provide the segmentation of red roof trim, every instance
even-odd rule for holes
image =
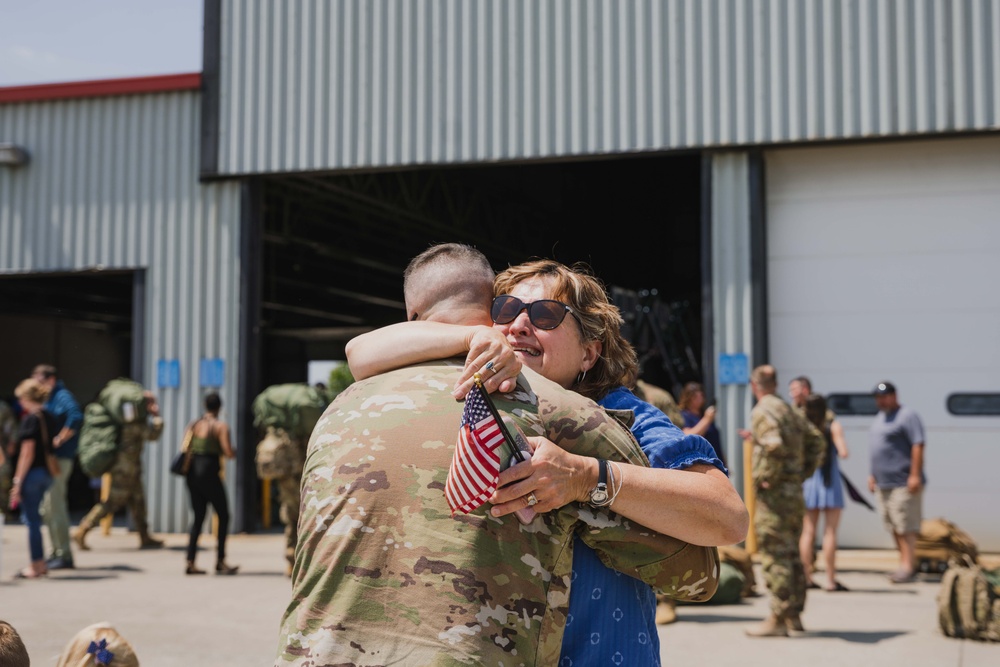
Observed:
[[[201,86],[201,73],[167,75],[101,80],[9,87],[0,87],[0,103],[27,102],[149,93],[169,92],[187,90],[199,90]]]

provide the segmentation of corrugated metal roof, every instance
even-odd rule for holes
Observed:
[[[219,110],[218,173],[230,174],[442,164],[990,130],[1000,126],[1000,5],[994,0],[744,0],[497,0],[473,3],[450,0],[305,0],[296,3],[220,0],[221,10]]]
[[[145,312],[134,315],[145,320],[144,377],[135,378],[153,389],[158,359],[178,359],[181,365],[181,388],[157,390],[167,425],[162,441],[147,447],[146,481],[151,522],[156,530],[185,530],[188,520],[188,503],[182,483],[166,471],[172,455],[179,446],[184,425],[201,411],[198,372],[200,358],[221,357],[227,361],[223,397],[236,397],[239,283],[239,183],[198,183],[199,92],[179,92],[0,105],[0,139],[26,147],[32,157],[28,166],[0,169],[0,272],[24,274],[98,269],[146,269]]]

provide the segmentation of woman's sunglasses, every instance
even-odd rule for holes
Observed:
[[[550,330],[557,328],[563,321],[567,313],[577,316],[568,305],[556,300],[542,300],[526,303],[511,295],[501,295],[494,298],[491,309],[492,321],[497,324],[507,324],[513,321],[522,311],[526,310],[530,321],[537,329]]]

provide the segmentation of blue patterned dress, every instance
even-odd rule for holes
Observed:
[[[606,567],[593,551],[576,538],[574,548],[573,572],[568,619],[559,663],[560,667],[607,666],[643,667],[660,665],[660,646],[655,618],[656,598],[652,588],[638,580]],[[639,399],[623,386],[607,394],[600,402],[603,407],[618,410],[632,410],[636,416],[631,430],[654,468],[684,469],[700,462],[714,465],[728,475],[726,468],[716,456],[712,445],[700,436],[686,435],[658,409]]]

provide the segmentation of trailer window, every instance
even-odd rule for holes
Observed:
[[[828,408],[834,412],[837,416],[873,416],[879,413],[876,405],[874,396],[870,393],[834,393],[827,396],[827,400]]]
[[[1000,393],[956,393],[948,396],[946,403],[949,413],[958,416],[1000,416]]]

